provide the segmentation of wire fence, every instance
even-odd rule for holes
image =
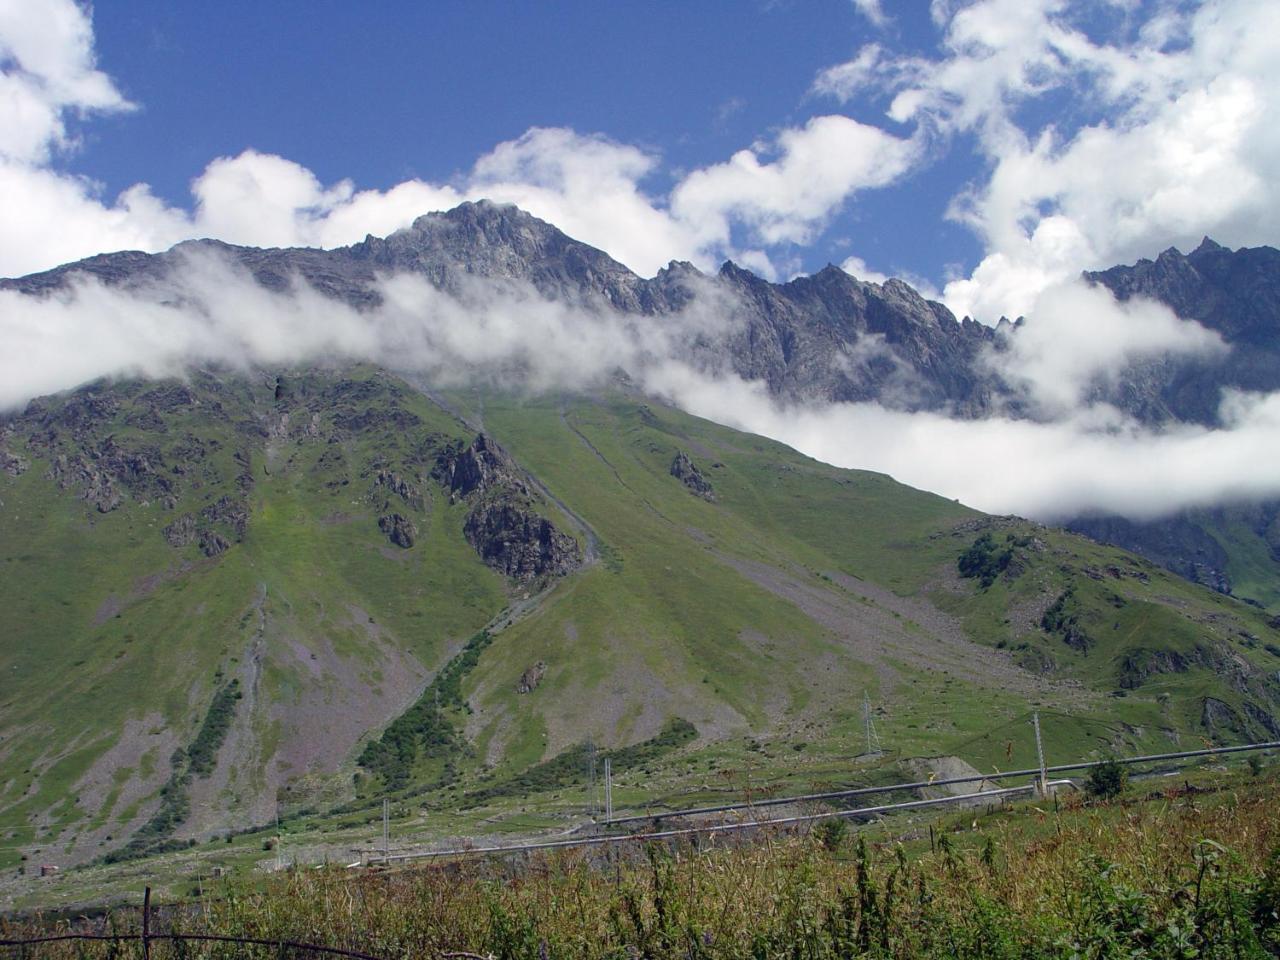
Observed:
[[[117,944],[136,942],[141,944],[143,960],[151,960],[151,944],[166,942],[180,944],[201,942],[265,947],[273,949],[279,956],[332,956],[350,958],[354,960],[386,960],[373,954],[346,948],[300,942],[276,938],[261,938],[194,932],[152,932],[151,927],[152,914],[150,887],[145,887],[141,931],[128,933],[105,933],[69,932],[17,939],[0,938],[0,948],[18,949],[71,942],[106,942]],[[477,957],[481,956],[462,952],[443,954],[447,957]]]

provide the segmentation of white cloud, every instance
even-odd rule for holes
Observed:
[[[1126,367],[1138,361],[1173,355],[1205,356],[1223,353],[1227,348],[1218,335],[1194,322],[1179,319],[1165,305],[1138,298],[1119,304],[1105,288],[1090,286],[1080,279],[1057,283],[1041,292],[1032,306],[1029,320],[1010,333],[1006,351],[991,354],[987,360],[1012,385],[1023,388],[1041,416],[1066,420],[1087,405],[1093,388],[1111,386]]]
[[[641,374],[655,358],[690,355],[695,346],[728,334],[734,320],[721,292],[693,277],[691,290],[702,293],[685,312],[659,320],[626,317],[603,308],[589,311],[543,298],[533,289],[514,282],[473,280],[456,296],[439,291],[419,275],[403,275],[379,278],[380,307],[361,311],[321,294],[299,280],[283,292],[262,287],[244,270],[203,247],[187,247],[173,277],[156,286],[123,291],[82,275],[48,298],[0,292],[0,410],[16,408],[35,396],[61,391],[98,378],[181,376],[192,365],[218,364],[238,368],[334,361],[365,361],[442,382],[491,382],[526,390],[572,389],[595,384],[622,367]]]
[[[381,307],[359,312],[299,284],[286,293],[266,290],[216,256],[195,253],[180,274],[176,298],[172,288],[126,292],[85,279],[63,294],[43,300],[0,291],[0,410],[102,376],[180,376],[192,365],[223,364],[234,368],[365,360],[436,383],[481,383],[534,391],[574,389],[604,382],[618,367],[628,369],[638,384],[703,417],[775,438],[829,463],[889,473],[899,480],[995,512],[1016,512],[1048,521],[1093,509],[1143,518],[1199,504],[1280,494],[1280,461],[1257,453],[1280,447],[1280,395],[1231,394],[1224,399],[1221,428],[1177,425],[1156,431],[1129,420],[1112,408],[1074,406],[1079,386],[1124,358],[1172,348],[1213,349],[1210,337],[1151,305],[1107,306],[1087,287],[1066,293],[1058,323],[1080,322],[1110,346],[1066,358],[1054,355],[1051,333],[1018,347],[1015,363],[1040,392],[1070,409],[1048,423],[1002,418],[961,422],[936,413],[902,413],[866,403],[786,408],[770,397],[764,384],[693,369],[689,362],[709,340],[730,336],[735,310],[710,280],[697,285],[691,308],[657,322],[548,301],[518,284],[475,281],[454,298],[413,275],[380,279]],[[872,338],[844,359],[855,365],[884,348]],[[1133,329],[1111,329],[1123,316],[1137,324]],[[1094,306],[1108,312],[1105,320],[1087,315]]]
[[[44,162],[53,149],[70,145],[63,117],[66,111],[120,111],[132,108],[107,76],[94,66],[92,27],[84,10],[72,0],[43,0],[35,4],[21,0],[0,0],[0,81],[0,159],[22,162]]]
[[[852,256],[845,259],[840,266],[842,271],[860,280],[876,283],[883,283],[888,280],[889,276],[870,267],[861,257]]]
[[[730,379],[713,380],[675,362],[650,376],[649,383],[690,412],[724,424],[774,438],[829,464],[882,472],[919,489],[930,490],[988,512],[1017,514],[1051,522],[1094,510],[1150,520],[1189,507],[1280,495],[1280,461],[1257,454],[1280,445],[1280,394],[1229,399],[1233,420],[1230,430],[1185,426],[1155,431],[1099,410],[1051,423],[995,418],[964,422],[936,414],[889,411],[875,404],[835,404],[820,409],[783,407],[769,397],[763,384]]]
[[[733,222],[745,223],[754,238],[767,245],[807,242],[850,195],[861,189],[884,186],[904,175],[918,157],[917,144],[843,116],[833,115],[811,118],[803,128],[785,130],[777,137],[777,160],[763,162],[761,149],[740,150],[727,162],[695,171],[685,178],[672,193],[672,213],[683,222],[703,225],[720,245],[728,246]]]
[[[690,172],[669,197],[649,194],[642,185],[658,166],[658,157],[637,147],[563,128],[533,128],[515,140],[499,144],[453,184],[406,181],[384,191],[359,189],[349,180],[324,185],[308,167],[286,158],[248,149],[236,156],[215,158],[192,181],[193,211],[166,206],[142,183],[109,200],[93,181],[60,173],[50,164],[55,152],[73,143],[66,124],[76,114],[132,108],[94,63],[92,29],[85,11],[71,0],[52,0],[35,8],[18,0],[0,0],[0,198],[8,214],[0,224],[0,275],[20,275],[100,252],[129,248],[157,251],[185,238],[209,236],[233,243],[261,246],[338,246],[405,227],[420,215],[482,197],[516,204],[586,242],[598,246],[640,273],[650,275],[672,259],[690,259],[706,269],[718,258],[735,257],[773,277],[783,268],[788,254],[778,246],[807,239],[858,190],[882,186],[902,175],[915,158],[912,143],[840,116],[816,117],[800,128],[781,130],[774,143],[738,152],[729,162]]]
[[[1273,242],[1280,213],[1280,190],[1273,173],[1280,168],[1280,6],[1239,0],[1215,0],[1191,5],[1126,6],[1121,26],[1107,35],[1092,35],[1083,23],[1099,8],[1066,0],[980,0],[960,6],[935,2],[933,16],[944,32],[939,57],[893,56],[877,45],[867,46],[853,61],[826,69],[815,79],[815,91],[843,99],[876,91],[890,95],[887,114],[894,122],[911,122],[940,136],[972,133],[990,165],[990,173],[956,198],[951,215],[972,227],[986,244],[986,255],[970,276],[949,283],[944,296],[956,312],[987,320],[1027,313],[1041,290],[1080,272],[1146,256],[1169,246],[1193,247],[1206,233],[1231,246]],[[1049,95],[1069,98],[1072,108],[1049,116],[1037,106]]]
[[[882,9],[881,0],[853,0],[854,8],[876,27],[883,28],[888,24],[889,19]]]

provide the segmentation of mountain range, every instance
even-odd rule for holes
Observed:
[[[727,333],[689,345],[701,367],[764,383],[773,396],[793,403],[873,402],[890,409],[938,411],[964,418],[1037,416],[1035,403],[992,362],[1022,325],[1003,320],[994,327],[966,318],[958,321],[943,304],[926,300],[904,281],[865,282],[831,265],[814,275],[775,285],[730,262],[708,277],[686,262],[673,262],[651,279],[641,278],[605,254],[515,207],[481,201],[419,218],[408,230],[331,250],[245,248],[207,240],[185,243],[159,255],[131,252],[106,254],[27,277],[0,281],[0,288],[47,296],[80,275],[126,290],[171,284],[196,253],[230,260],[266,289],[284,291],[300,280],[326,296],[363,310],[379,303],[378,277],[409,274],[457,296],[475,279],[526,284],[550,300],[661,322],[703,296],[732,317]],[[1267,247],[1230,251],[1207,238],[1190,255],[1169,248],[1153,260],[1084,275],[1123,302],[1138,297],[1156,301],[1221,338],[1225,350],[1208,354],[1162,354],[1131,363],[1116,376],[1097,378],[1086,402],[1109,404],[1141,424],[1220,424],[1223,389],[1269,393],[1280,389],[1280,251]],[[1070,528],[1138,553],[1195,582],[1275,608],[1280,601],[1280,501],[1217,504],[1146,522],[1104,513],[1057,519]]]
[[[346,837],[386,795],[446,818],[481,809],[499,821],[542,796],[553,809],[598,750],[611,757],[621,791],[713,790],[746,770],[802,778],[864,754],[872,708],[891,764],[947,753],[985,764],[1030,764],[1029,711],[1044,712],[1049,748],[1062,756],[1280,736],[1280,619],[1275,614],[1276,510],[1268,503],[1193,512],[1153,526],[1094,516],[1074,524],[1146,556],[1024,519],[991,517],[878,474],[827,466],[771,441],[699,419],[647,395],[623,370],[577,391],[429,380],[407,371],[338,359],[243,366],[193,363],[179,378],[116,377],[36,400],[0,418],[0,865],[17,869],[25,855],[74,862],[151,855],[292,815],[317,837]],[[411,274],[464,301],[476,282],[530,286],[544,299],[658,328],[709,298],[734,316],[725,334],[690,339],[691,363],[760,381],[787,402],[861,400],[970,418],[1035,412],[985,360],[1021,328],[959,320],[900,281],[862,282],[835,268],[777,285],[728,263],[713,277],[675,262],[649,280],[516,208],[477,203],[421,218],[405,231],[335,250],[257,250],[198,240],[161,254],[112,253],[0,285],[31,297],[62,297],[81,278],[176,299],[193,254],[229,260],[270,291],[305,284],[358,312],[378,309],[386,275]],[[1275,389],[1277,251],[1229,252],[1207,241],[1194,251],[1089,276],[1121,296],[1155,297],[1217,332],[1230,349],[1216,358],[1148,361],[1098,391],[1142,422],[1215,422],[1214,389]]]

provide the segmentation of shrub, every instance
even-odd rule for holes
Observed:
[[[841,848],[848,834],[848,823],[842,818],[834,817],[822,821],[815,827],[814,832],[820,843],[829,851],[836,852]]]
[[[1116,759],[1111,758],[1091,768],[1086,785],[1088,792],[1093,796],[1106,799],[1114,797],[1120,794],[1126,785],[1128,773],[1124,766]]]

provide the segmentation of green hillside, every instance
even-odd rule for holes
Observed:
[[[25,856],[67,863],[152,853],[286,817],[325,831],[390,796],[422,798],[439,830],[481,804],[568,803],[557,794],[583,778],[586,741],[615,757],[622,803],[661,791],[699,791],[746,768],[772,778],[827,776],[862,752],[866,695],[889,761],[951,753],[977,765],[1028,763],[1027,715],[1041,709],[1050,751],[1060,756],[1276,735],[1280,634],[1261,611],[1192,585],[1125,553],[1022,521],[993,519],[876,474],[827,467],[776,443],[730,430],[627,393],[529,398],[465,391],[429,395],[374,369],[243,374],[197,373],[187,381],[104,383],[38,402],[0,425],[0,867],[14,870]]]

